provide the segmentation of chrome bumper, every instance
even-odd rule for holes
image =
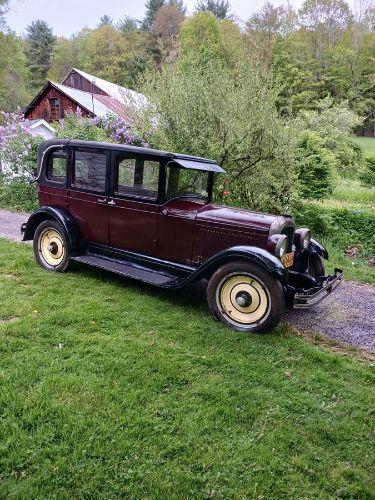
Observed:
[[[305,291],[295,293],[294,297],[293,308],[300,309],[306,309],[314,306],[325,298],[342,282],[343,278],[343,271],[339,269],[335,269],[334,274],[326,277],[322,278],[322,283],[318,286],[312,288]]]

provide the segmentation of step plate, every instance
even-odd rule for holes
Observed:
[[[150,269],[145,268],[133,263],[120,262],[116,260],[109,259],[94,255],[83,255],[72,257],[72,260],[78,262],[116,273],[125,277],[136,279],[147,283],[163,287],[178,287],[182,280],[182,279],[172,275],[163,273]]]

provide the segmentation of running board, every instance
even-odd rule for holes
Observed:
[[[72,260],[81,263],[112,272],[125,277],[139,280],[149,284],[155,285],[161,287],[172,288],[176,288],[182,285],[184,279],[169,272],[162,271],[149,268],[140,265],[133,262],[116,260],[97,255],[89,254],[77,256],[72,257]]]

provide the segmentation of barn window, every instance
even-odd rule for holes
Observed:
[[[58,98],[52,98],[51,100],[50,98],[51,115],[51,119],[52,121],[57,120],[60,118],[60,99]]]

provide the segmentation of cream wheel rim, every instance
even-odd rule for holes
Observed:
[[[260,280],[246,274],[235,274],[223,279],[218,288],[218,295],[217,293],[218,304],[223,314],[227,317],[229,321],[239,324],[245,325],[260,324],[265,318],[270,308],[270,297],[268,291]]]
[[[53,229],[47,229],[40,235],[39,242],[39,252],[42,259],[50,266],[56,267],[63,261],[65,254],[65,248],[62,236],[59,232]]]

